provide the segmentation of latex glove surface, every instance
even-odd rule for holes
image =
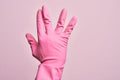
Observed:
[[[59,17],[57,25],[55,29],[56,30],[53,30],[52,25],[48,11],[46,7],[44,6],[43,5],[42,9],[38,10],[37,15],[37,29],[38,41],[36,41],[34,37],[29,33],[26,34],[26,37],[31,47],[32,53],[33,56],[41,62],[41,63],[38,68],[38,72],[36,78],[36,80],[60,80],[62,75],[63,70],[66,59],[67,47],[69,37],[75,25],[77,20],[76,17],[73,17],[68,24],[64,31],[63,31],[66,18],[67,12],[65,9],[62,10]]]

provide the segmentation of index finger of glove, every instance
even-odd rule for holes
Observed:
[[[44,25],[42,15],[42,10],[38,10],[37,15],[37,20],[36,18],[37,22],[37,31],[38,39],[39,39],[41,35],[45,34],[44,27]]]

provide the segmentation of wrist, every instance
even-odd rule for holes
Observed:
[[[37,76],[36,74],[36,79],[34,80],[61,80],[64,67],[62,66],[54,66],[51,64],[45,63],[41,63],[38,67]],[[48,77],[43,77],[46,76]]]
[[[46,59],[42,61],[41,64],[46,65],[53,67],[64,67],[65,63],[65,60],[61,59],[63,60],[53,59]]]

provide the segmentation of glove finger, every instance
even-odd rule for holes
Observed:
[[[64,29],[64,33],[68,35],[69,37],[71,33],[72,32],[75,25],[77,21],[77,19],[74,15],[74,18],[73,16],[69,23],[65,30]]]
[[[45,30],[43,21],[42,14],[42,10],[38,10],[37,15],[36,22],[37,20],[37,29],[38,41],[40,40],[40,36],[45,34]]]
[[[30,44],[32,52],[32,55],[36,57],[37,55],[36,48],[37,50],[37,42],[33,36],[31,34],[27,33],[26,36],[27,39],[29,44]]]
[[[45,26],[46,32],[47,34],[51,33],[52,29],[52,24],[50,19],[50,15],[49,14],[46,6],[43,6],[42,8],[43,20]]]
[[[65,9],[63,9],[60,14],[57,24],[55,31],[58,33],[62,32],[62,31],[64,27],[65,22],[67,14],[67,10]]]

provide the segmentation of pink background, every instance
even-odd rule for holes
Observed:
[[[66,23],[66,26],[70,18],[75,14],[78,18],[78,22],[70,38],[68,48],[67,62],[66,63],[63,75],[62,80],[120,80],[120,0],[0,0],[0,54],[0,80],[34,80],[37,70],[39,62],[34,58],[32,57],[30,48],[24,35],[28,32],[32,33],[35,37],[36,38],[37,38],[36,29],[36,24],[35,20],[37,11],[42,5],[46,5],[48,8],[53,22],[53,26],[55,26],[61,9],[65,7],[68,11],[68,15]]]

